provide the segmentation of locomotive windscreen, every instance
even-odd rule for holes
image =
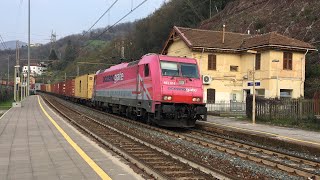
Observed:
[[[190,78],[199,78],[199,76],[198,69],[196,64],[181,63],[173,62],[161,61],[161,71],[163,76],[180,76]]]
[[[193,64],[189,64],[181,63],[180,66],[181,64],[180,68],[181,66],[181,73],[183,77],[194,78],[199,78],[199,75],[197,65]]]
[[[170,62],[162,61],[161,63],[161,67],[162,75],[165,76],[179,76],[179,74],[178,63],[174,62]]]

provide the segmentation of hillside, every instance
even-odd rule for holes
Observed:
[[[314,0],[299,0],[301,1],[285,0],[280,1],[276,0],[257,0],[253,1],[249,0],[236,0],[228,4],[223,11],[220,12],[213,17],[203,22],[199,27],[204,29],[221,30],[222,24],[226,24],[227,30],[235,32],[246,33],[248,29],[252,34],[265,33],[273,31],[277,31],[278,33],[312,43],[319,43],[320,37],[319,31],[320,27],[320,1]]]
[[[16,49],[16,41],[8,41],[4,42],[4,43],[8,50],[11,50],[9,49],[14,50]],[[19,41],[19,45],[20,49],[22,46],[26,46],[27,44],[27,43]],[[5,49],[1,44],[0,46],[0,50],[5,50]]]
[[[312,44],[320,50],[320,1],[314,0],[302,0],[298,1],[294,0],[284,0],[280,1],[276,0],[257,0],[253,1],[249,0],[235,0],[235,1],[228,3],[224,9],[210,19],[203,21],[199,27],[203,29],[220,30],[222,29],[222,25],[225,24],[227,31],[246,33],[250,30],[251,34],[268,33],[266,32],[276,31],[281,34],[301,40]],[[320,56],[318,51],[312,54],[307,56],[306,69],[305,96],[311,98],[315,90],[320,90]]]

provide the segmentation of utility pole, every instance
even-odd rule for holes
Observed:
[[[211,0],[210,1],[210,6],[209,4],[210,10],[210,19],[212,17],[211,4]]]
[[[27,96],[29,96],[29,92],[30,88],[29,90],[30,86],[29,88],[30,84],[30,0],[28,0],[28,64],[27,79]]]
[[[125,58],[124,52],[125,54],[124,50],[125,51],[124,45],[124,41],[122,41],[121,52],[121,60],[124,60]]]
[[[9,67],[10,59],[10,55],[8,55],[8,65],[7,74],[8,72],[7,81],[7,85],[9,85],[10,75]]]
[[[252,54],[254,55],[253,62],[253,68],[252,72],[253,82],[253,94],[252,109],[252,124],[255,124],[256,110],[256,101],[255,94],[256,96],[255,91],[255,64],[257,51],[251,50],[247,50],[247,52]]]
[[[281,70],[278,69],[278,65],[280,61],[277,59],[273,60],[272,61],[272,62],[276,62],[277,63],[276,68],[276,82],[277,80],[276,84],[277,82],[276,87],[276,99],[280,98],[279,97],[279,71]]]
[[[19,101],[19,82],[20,84],[19,69],[19,41],[17,41],[16,44],[16,63],[14,71],[14,100],[15,102],[13,103],[13,107],[21,107],[21,103]]]

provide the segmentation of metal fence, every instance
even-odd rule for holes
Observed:
[[[288,120],[300,120],[313,119],[320,115],[320,101],[313,99],[279,99],[281,100],[271,99],[257,98],[256,103],[256,115],[257,119],[266,120],[268,121],[285,119]],[[248,117],[252,116],[251,111],[252,113],[252,97],[247,98],[247,113]]]
[[[220,115],[227,115],[225,116],[231,115],[229,116],[236,115],[243,115],[244,117],[246,110],[246,104],[245,102],[233,101],[222,101],[220,102],[214,102],[216,103],[208,102],[207,101],[206,106],[209,114]]]

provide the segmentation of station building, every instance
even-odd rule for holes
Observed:
[[[179,27],[174,26],[162,50],[162,54],[174,56],[190,57],[197,59],[200,69],[204,86],[204,101],[213,103],[217,102],[240,101],[245,101],[246,96],[253,93],[253,74],[256,82],[255,90],[257,95],[266,98],[297,98],[304,97],[305,67],[306,55],[311,52],[317,50],[311,44],[273,32],[256,35],[245,34],[222,31],[217,31]]]

